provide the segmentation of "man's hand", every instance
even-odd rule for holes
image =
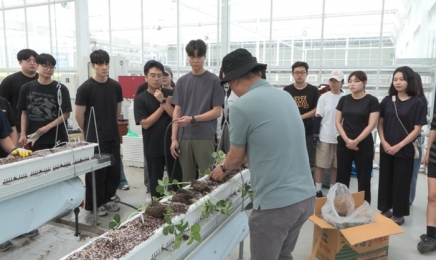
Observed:
[[[427,152],[422,162],[425,167],[428,167],[429,157],[429,152]]]
[[[155,98],[160,102],[164,99],[164,95],[163,94],[160,90],[156,90],[154,93]]]
[[[400,143],[397,144],[391,147],[387,150],[385,151],[389,154],[393,156],[394,155],[400,150],[402,149],[402,147]]]
[[[166,99],[166,102],[171,105],[172,103],[171,104],[172,100],[172,96],[168,96]]]
[[[174,123],[177,123],[180,127],[184,127],[190,124],[191,124],[192,118],[192,116],[184,116],[179,118],[178,118],[176,122]]]
[[[50,126],[49,128],[48,125],[46,125],[38,129],[35,133],[39,135],[40,136],[44,135],[46,133],[50,130]]]
[[[360,149],[357,146],[359,142],[357,139],[351,140],[350,138],[348,142],[347,140],[346,146],[348,149],[357,151]]]
[[[21,146],[23,146],[27,144],[27,136],[24,134],[25,135],[21,134],[19,139],[18,144]]]
[[[31,143],[32,148],[33,147],[35,143],[40,137],[40,135],[39,134],[35,132],[36,133],[30,134],[32,135],[27,136],[27,139],[26,144]]]
[[[218,164],[217,167],[214,168],[209,175],[210,178],[216,181],[223,181],[223,179],[228,175],[222,171],[220,166]]]
[[[173,140],[170,147],[171,154],[175,160],[176,158],[177,160],[178,155],[180,151],[178,147],[179,146],[178,141],[174,140]]]
[[[33,151],[22,148],[16,148],[11,151],[11,155],[14,156],[27,157],[33,153],[31,152]]]

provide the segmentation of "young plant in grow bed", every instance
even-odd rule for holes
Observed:
[[[185,232],[188,231],[189,222],[185,222],[182,220],[178,223],[177,224],[173,223],[171,217],[168,216],[172,214],[172,209],[169,205],[169,207],[167,207],[167,216],[163,217],[167,225],[163,230],[163,234],[166,235],[170,234],[174,234],[174,248],[176,249],[180,248],[184,235],[185,237]],[[200,233],[199,233],[201,229],[200,225],[196,224],[195,224],[191,226],[188,238],[188,245],[193,244],[191,243],[195,240],[201,243],[201,237]]]

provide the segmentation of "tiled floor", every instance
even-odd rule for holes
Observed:
[[[78,237],[73,236],[74,229],[52,221],[40,227],[40,235],[30,239],[21,238],[12,240],[14,247],[10,250],[6,252],[0,253],[0,259],[9,259],[14,260],[23,259],[58,259],[88,242],[91,238],[96,236],[94,228],[90,227],[82,230],[82,236]],[[420,235],[425,232],[425,216],[427,200],[427,188],[426,175],[419,173],[417,192],[415,201],[411,208],[411,214],[403,225],[404,233],[402,234],[391,236],[389,251],[389,259],[399,260],[432,259],[436,259],[436,251],[426,255],[420,255],[416,248]],[[136,207],[150,201],[150,197],[146,194],[146,190],[143,184],[143,169],[137,168],[125,167],[125,172],[131,188],[127,191],[119,190],[117,193],[123,202]],[[302,228],[294,253],[294,260],[307,259],[312,250],[313,225],[309,220]],[[373,196],[372,207],[376,210],[378,183],[378,171],[375,171],[375,175],[372,181],[372,192]],[[100,225],[98,227],[101,231],[107,230],[109,221],[113,218],[114,213],[110,213],[109,216],[99,218]],[[92,223],[92,216],[82,210],[80,214],[80,222],[91,225]],[[124,217],[128,216],[134,209],[120,203],[121,208],[120,215]],[[250,259],[249,238],[246,238],[244,245],[244,255],[243,259]],[[238,259],[239,253],[238,245],[227,259],[229,260]],[[61,219],[65,221],[73,220],[74,215],[71,213]],[[356,191],[356,180],[352,178],[351,190]],[[328,190],[324,190],[325,195]]]

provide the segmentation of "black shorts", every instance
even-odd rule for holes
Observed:
[[[436,178],[436,163],[430,162],[429,160],[428,167],[427,176],[430,178]]]

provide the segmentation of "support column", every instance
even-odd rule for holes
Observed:
[[[88,58],[90,54],[90,44],[88,14],[88,0],[75,1],[76,33],[76,37],[77,63],[76,61],[78,76],[78,83],[79,85],[88,79],[88,69],[85,63],[85,58]]]

